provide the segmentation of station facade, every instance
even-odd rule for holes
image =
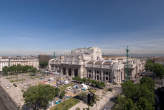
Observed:
[[[56,72],[60,74],[65,75],[72,78],[73,77],[89,78],[95,80],[112,83],[112,82],[117,83],[122,83],[125,79],[125,73],[126,57],[110,57],[106,58],[102,57],[102,52],[100,48],[92,47],[88,48],[80,48],[72,50],[70,55],[60,56],[49,61],[49,71],[54,72]],[[130,77],[132,80],[135,79],[136,75],[139,73],[143,72],[144,70],[145,61],[141,59],[137,58],[129,58],[128,63],[132,71],[131,72]]]

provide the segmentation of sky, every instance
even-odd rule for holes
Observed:
[[[125,49],[128,44],[131,54],[157,54],[164,55],[164,0],[0,0],[0,55],[22,55],[47,54],[51,54],[55,51],[59,54],[66,53],[72,49],[79,48],[91,47],[92,46],[101,48],[104,54],[125,54]]]

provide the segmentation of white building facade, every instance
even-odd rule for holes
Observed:
[[[61,56],[54,59],[51,59],[49,62],[49,71],[54,72],[61,73],[59,74],[65,75],[69,77],[74,77],[78,76],[82,78],[89,78],[95,80],[106,82],[110,82],[121,83],[125,80],[125,71],[126,57],[120,57],[110,58],[106,59],[102,57],[102,54],[101,49],[95,47],[92,47],[88,48],[81,48],[73,50],[72,50],[70,55],[65,56]],[[137,73],[144,71],[144,67],[145,61],[140,60],[142,59],[130,58],[129,61],[130,66],[132,69],[131,79],[134,79]]]
[[[18,56],[16,57],[0,57],[0,71],[4,70],[3,69],[3,67],[8,66],[6,67],[10,66],[17,65],[19,64],[25,66],[25,65],[32,66],[38,69],[39,69],[39,62],[38,58],[34,57],[21,57],[23,56],[19,57]]]

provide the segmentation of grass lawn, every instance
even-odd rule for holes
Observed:
[[[67,110],[74,106],[75,105],[79,102],[79,100],[74,98],[71,98],[59,104],[54,107],[53,107],[49,110]]]
[[[11,83],[16,82],[24,81],[26,79],[18,79],[14,80],[10,80]]]
[[[31,79],[35,79],[40,78],[40,76],[30,76]]]
[[[74,85],[71,83],[69,84],[67,84],[59,87],[60,90],[63,91],[67,88],[67,87],[72,86]]]
[[[8,76],[5,78],[10,80],[11,79],[17,78],[17,76],[10,76],[12,75]]]

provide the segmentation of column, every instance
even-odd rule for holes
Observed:
[[[101,81],[103,81],[103,70],[101,68]]]
[[[60,70],[61,68],[60,73],[62,76],[63,74],[63,67],[61,65]]]
[[[72,77],[76,76],[73,74],[75,74],[74,69],[75,68],[72,68],[71,74],[71,78]]]
[[[64,68],[66,69],[66,76],[70,76],[68,74],[68,68]]]
[[[94,81],[95,79],[95,70],[93,68],[93,76],[92,77]]]

